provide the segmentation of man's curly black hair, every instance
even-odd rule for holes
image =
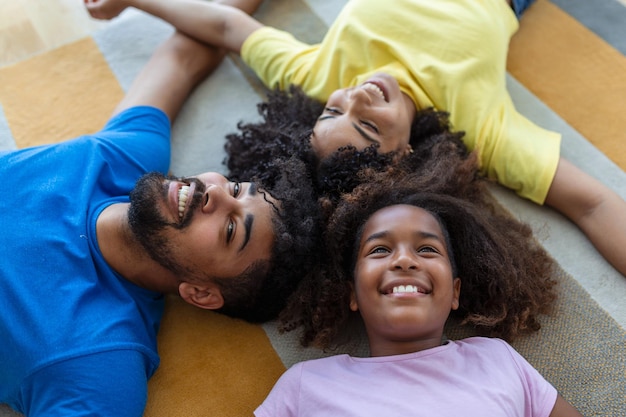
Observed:
[[[453,254],[462,286],[459,309],[451,313],[460,318],[462,324],[472,326],[478,333],[502,338],[509,341],[522,334],[540,329],[539,315],[550,312],[555,298],[554,262],[545,250],[533,237],[531,227],[488,204],[488,199],[480,199],[473,202],[469,196],[482,192],[485,182],[469,180],[451,187],[445,182],[452,175],[442,171],[448,169],[441,164],[429,176],[393,169],[386,172],[371,173],[366,180],[349,194],[344,195],[331,216],[325,231],[323,262],[317,266],[316,272],[307,277],[281,315],[283,330],[288,331],[302,327],[302,344],[306,346],[311,344],[324,348],[334,347],[353,313],[349,310],[350,295],[355,263],[355,248],[358,248],[360,231],[369,218],[380,209],[397,204],[407,204],[424,208],[441,219],[451,238]]]

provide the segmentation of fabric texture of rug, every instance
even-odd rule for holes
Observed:
[[[626,123],[626,60],[624,50],[614,39],[626,39],[615,35],[626,30],[619,20],[612,25],[615,31],[597,30],[586,14],[576,14],[585,3],[538,0],[523,18],[520,31],[513,40],[508,64],[510,85],[516,105],[532,119],[546,121],[545,128],[576,130],[584,139],[565,142],[564,153],[575,156],[591,149],[600,155],[587,164],[624,195],[626,156],[622,145]],[[131,10],[94,35],[0,70],[0,150],[61,141],[99,130],[155,47],[172,33],[172,29],[158,20]],[[280,335],[274,323],[254,325],[193,308],[174,296],[168,298],[159,338],[161,366],[149,383],[149,397],[145,416],[250,416],[285,368],[298,361],[323,356],[323,351],[299,348],[296,334]],[[596,295],[604,290],[585,287],[566,261],[571,257],[588,256],[603,265],[592,249],[582,255],[570,241],[553,223],[568,223],[548,209],[528,204],[498,188],[495,194],[509,211],[532,224],[564,269],[559,269],[560,295],[554,315],[544,318],[542,330],[513,344],[584,416],[626,416],[626,335],[623,322],[615,319],[623,303],[598,304]],[[223,139],[240,121],[257,118],[256,105],[265,91],[238,59],[229,59],[193,93],[174,126],[172,172],[183,175],[212,170],[223,171]],[[344,1],[272,0],[263,5],[257,16],[265,23],[291,30],[304,41],[318,41]],[[622,301],[626,293],[618,278],[615,284],[606,284],[616,273],[605,266],[588,274]],[[626,7],[614,0],[602,0],[594,11],[615,10],[611,15],[626,13]],[[471,329],[460,329],[451,322],[446,335],[452,339],[471,335]],[[351,352],[359,356],[368,353],[363,335],[355,339]],[[577,231],[573,233],[583,249],[590,247]],[[18,415],[0,405],[0,417]],[[567,234],[571,225],[564,225]]]

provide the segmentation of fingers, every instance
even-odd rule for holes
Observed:
[[[83,0],[86,9],[90,15],[92,17],[96,19],[104,19],[98,11],[98,9],[97,0]]]
[[[83,0],[85,6],[88,12],[93,18],[103,20],[109,20],[116,17],[126,8],[126,4],[122,1],[112,0]]]

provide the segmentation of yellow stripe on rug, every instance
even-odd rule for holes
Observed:
[[[263,329],[259,326],[193,307],[175,296],[168,296],[165,313],[158,338],[159,353],[161,357],[161,365],[150,381],[148,403],[144,416],[148,417],[167,416],[202,416],[238,417],[252,414],[255,408],[261,404],[285,368],[272,346]]]
[[[13,134],[17,147],[20,148],[61,141],[99,130],[110,116],[115,106],[123,96],[123,91],[92,38],[88,37],[21,62],[0,69],[0,101],[3,105],[5,116]]]
[[[626,148],[622,144],[626,130],[626,118],[622,116],[626,111],[626,57],[561,9],[547,0],[538,0],[521,19],[520,29],[511,42],[507,68],[512,75],[621,168],[626,171]]]

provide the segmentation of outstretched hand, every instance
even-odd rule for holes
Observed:
[[[123,11],[130,6],[129,2],[126,0],[83,0],[86,8],[89,13],[93,18],[103,20],[108,20],[118,16]]]

